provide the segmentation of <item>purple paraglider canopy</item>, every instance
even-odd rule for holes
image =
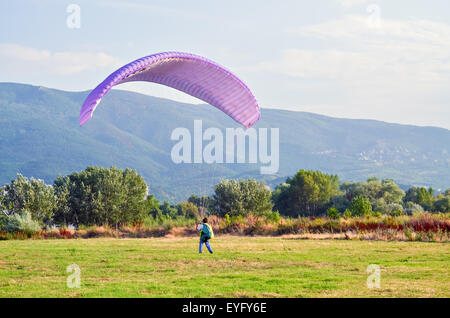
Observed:
[[[219,109],[247,128],[255,124],[260,119],[260,108],[255,98],[247,86],[237,77],[221,66],[205,58],[188,53],[172,52],[167,52],[147,56],[134,61],[120,68],[111,74],[90,93],[84,102],[81,110],[79,119],[80,127],[92,118],[93,113],[103,96],[114,86],[122,83],[136,81],[144,81],[157,83],[177,89],[202,100]]]

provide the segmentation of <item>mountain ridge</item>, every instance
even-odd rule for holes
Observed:
[[[161,198],[176,201],[184,199],[192,193],[207,194],[212,190],[212,185],[222,177],[254,177],[264,180],[273,187],[278,181],[300,169],[317,169],[329,173],[338,174],[341,180],[363,180],[369,177],[391,178],[402,184],[431,186],[444,189],[450,185],[450,132],[447,128],[398,124],[368,119],[356,119],[338,118],[308,112],[263,108],[261,119],[254,128],[280,128],[280,171],[274,176],[259,175],[259,165],[249,164],[219,165],[174,164],[170,159],[170,151],[175,142],[170,140],[170,132],[177,127],[192,128],[194,119],[202,119],[204,128],[215,127],[223,130],[227,127],[240,127],[233,120],[212,106],[203,104],[194,105],[117,89],[110,91],[103,99],[90,122],[80,128],[78,124],[79,111],[88,91],[72,92],[18,83],[0,83],[0,105],[3,115],[0,120],[0,185],[8,182],[18,173],[41,178],[51,183],[58,173],[65,174],[84,169],[88,165],[131,167],[141,173],[149,184],[151,191]]]

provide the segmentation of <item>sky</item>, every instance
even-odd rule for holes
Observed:
[[[204,56],[228,68],[245,82],[253,92],[262,108],[276,108],[312,112],[336,117],[373,119],[397,123],[450,128],[450,2],[446,0],[398,0],[394,1],[336,0],[301,1],[297,0],[271,1],[242,0],[212,1],[195,0],[187,1],[122,1],[0,0],[0,82],[18,82],[72,91],[90,90],[119,67],[140,57],[164,51],[182,51]],[[163,86],[151,83],[126,83],[116,88],[192,103],[202,103],[197,99]]]

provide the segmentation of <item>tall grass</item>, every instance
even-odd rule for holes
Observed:
[[[309,217],[285,218],[269,216],[257,216],[251,215],[245,218],[241,216],[220,218],[216,216],[210,216],[209,221],[216,234],[246,235],[250,236],[309,235],[332,234],[344,238],[392,240],[437,241],[448,242],[450,233],[450,213],[433,214],[429,213],[417,213],[413,215],[391,216],[383,215],[347,218]],[[192,236],[198,234],[195,228],[196,219],[180,217],[175,219],[165,218],[156,218],[149,216],[143,222],[123,225],[118,227],[102,226],[82,226],[76,230],[63,228],[53,228],[31,232],[15,231],[17,232],[0,231],[0,240],[17,239],[87,238],[102,237],[110,237],[121,238],[130,237],[134,238],[172,236]]]
[[[174,227],[192,226],[195,225],[196,220],[192,218],[188,218],[184,217],[181,216],[174,219],[167,217],[160,218],[156,218],[151,216],[146,217],[144,220],[142,224],[142,225],[149,228],[161,226],[170,229]]]

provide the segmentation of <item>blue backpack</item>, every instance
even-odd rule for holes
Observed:
[[[210,239],[214,237],[214,234],[212,229],[210,225],[206,223],[204,223],[203,226],[203,228],[201,232],[201,236],[206,237],[204,238]]]

